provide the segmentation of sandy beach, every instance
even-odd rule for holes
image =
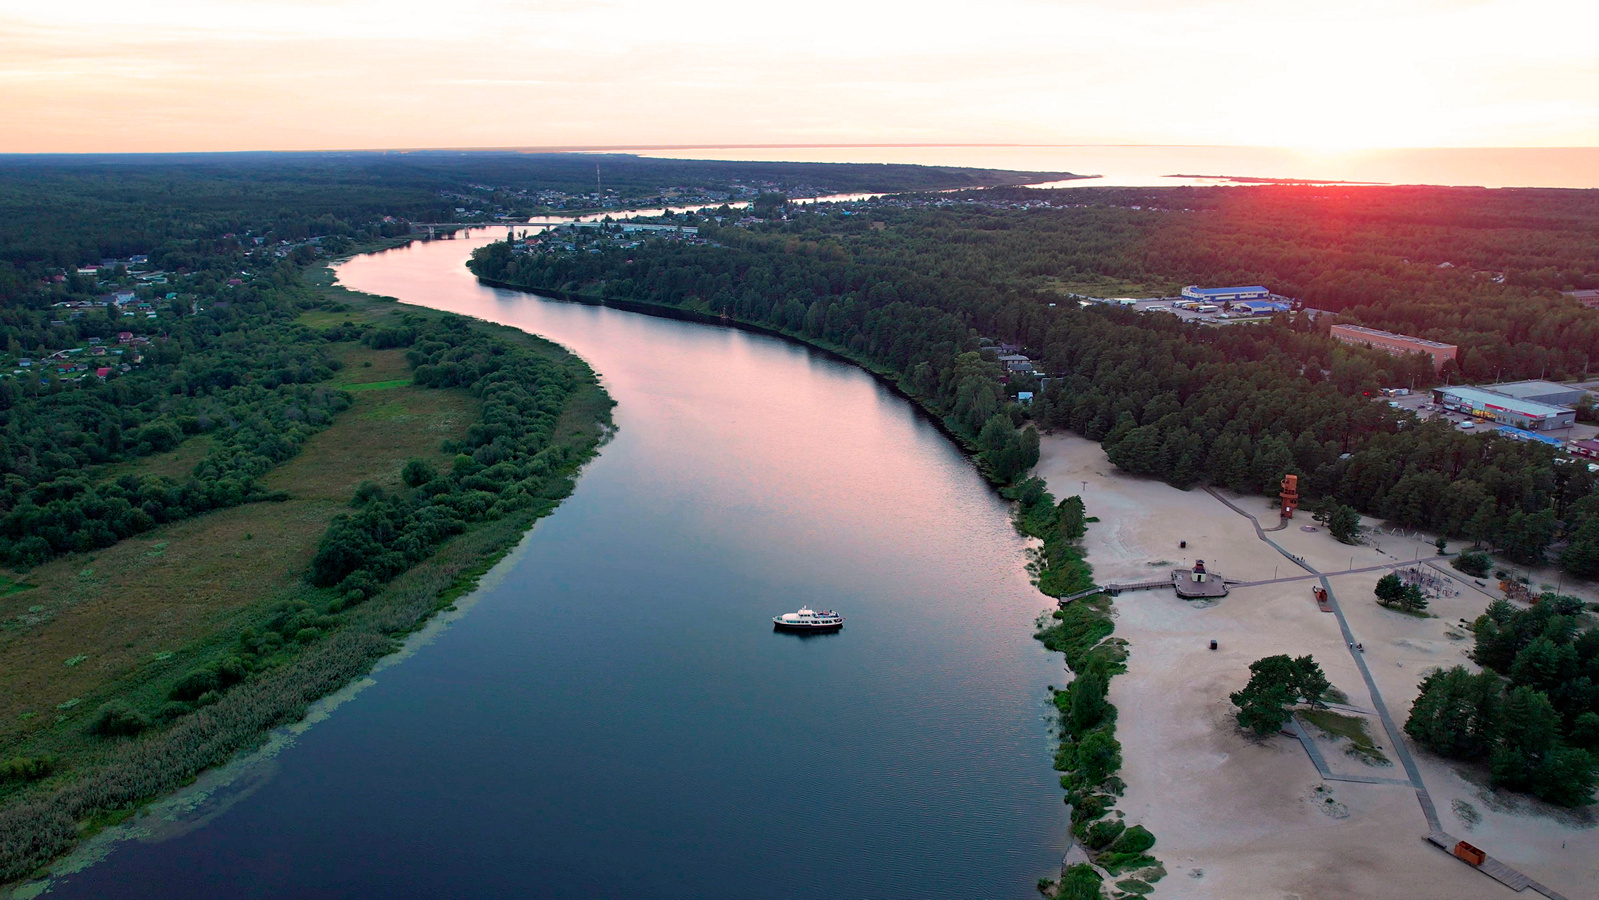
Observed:
[[[1045,436],[1037,472],[1058,498],[1081,493],[1094,522],[1084,543],[1098,583],[1143,581],[1203,558],[1209,570],[1233,581],[1295,580],[1235,588],[1220,602],[1190,605],[1167,590],[1124,593],[1115,599],[1116,634],[1132,643],[1128,673],[1112,682],[1128,789],[1119,807],[1158,836],[1155,852],[1171,874],[1156,885],[1155,898],[1243,898],[1526,898],[1427,843],[1429,827],[1412,786],[1325,780],[1298,741],[1285,735],[1259,740],[1238,728],[1228,694],[1246,684],[1249,662],[1271,654],[1313,655],[1332,683],[1349,697],[1347,713],[1360,715],[1391,765],[1372,764],[1346,752],[1348,742],[1311,730],[1332,773],[1406,780],[1335,616],[1318,610],[1310,589],[1317,581],[1258,537],[1250,521],[1203,490],[1180,491],[1162,483],[1120,474],[1097,445],[1072,435]],[[1476,617],[1498,592],[1455,577],[1422,619],[1378,607],[1371,592],[1382,572],[1358,569],[1417,563],[1438,555],[1431,539],[1372,532],[1363,546],[1340,545],[1303,512],[1271,538],[1328,576],[1390,715],[1402,727],[1423,676],[1435,668],[1469,663],[1470,636],[1457,621]],[[1445,830],[1572,899],[1599,896],[1599,832],[1590,816],[1487,790],[1484,774],[1409,746]],[[1228,497],[1270,529],[1279,523],[1278,513],[1264,498]]]

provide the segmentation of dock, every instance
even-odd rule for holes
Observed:
[[[1521,892],[1529,889],[1551,900],[1568,900],[1564,896],[1500,861],[1483,854],[1480,863],[1474,863],[1460,854],[1456,848],[1463,843],[1453,835],[1440,831],[1434,831],[1427,836],[1428,841],[1451,855],[1460,859],[1462,863],[1470,865],[1514,891]]]
[[[1201,564],[1193,569],[1179,568],[1172,569],[1168,578],[1141,582],[1125,583],[1110,583],[1060,598],[1057,604],[1062,608],[1076,600],[1099,593],[1104,593],[1114,596],[1128,592],[1172,588],[1181,599],[1216,599],[1227,596],[1230,584],[1220,575],[1205,572]]]

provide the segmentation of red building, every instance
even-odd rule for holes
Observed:
[[[1330,337],[1347,344],[1366,346],[1396,355],[1417,352],[1431,356],[1436,368],[1441,368],[1445,361],[1457,359],[1458,346],[1429,340],[1382,331],[1361,326],[1340,324],[1330,326]]]

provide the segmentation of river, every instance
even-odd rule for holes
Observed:
[[[462,267],[469,251],[505,231],[489,229],[355,259],[338,269],[346,286],[515,326],[556,340],[591,362],[618,403],[618,433],[583,475],[573,496],[493,571],[468,612],[278,754],[253,792],[194,815],[199,825],[162,841],[132,841],[52,888],[53,897],[1018,898],[1036,897],[1035,880],[1054,873],[1068,837],[1064,803],[1051,762],[1046,685],[1063,679],[1060,661],[1030,638],[1032,620],[1048,603],[1027,581],[1021,541],[1000,502],[957,450],[913,408],[861,371],[774,338],[483,288]],[[835,607],[848,618],[841,634],[803,637],[774,633],[769,617],[805,604]]]

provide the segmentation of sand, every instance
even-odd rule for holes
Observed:
[[[1156,898],[1440,898],[1511,898],[1519,895],[1425,842],[1428,827],[1412,787],[1324,781],[1298,741],[1282,735],[1259,740],[1238,729],[1228,695],[1248,681],[1248,663],[1272,653],[1312,654],[1355,712],[1375,709],[1333,615],[1318,610],[1308,579],[1235,589],[1215,604],[1189,604],[1165,590],[1121,594],[1115,601],[1116,634],[1132,642],[1128,673],[1112,682],[1128,788],[1119,807],[1158,836],[1155,852],[1171,873],[1156,886]],[[1159,572],[1203,558],[1210,570],[1231,580],[1256,581],[1307,574],[1259,539],[1249,521],[1202,490],[1185,491],[1117,472],[1097,444],[1072,436],[1046,436],[1037,471],[1058,497],[1082,493],[1093,523],[1084,542],[1098,582],[1151,580]],[[1570,898],[1599,897],[1599,831],[1589,819],[1514,795],[1497,795],[1472,781],[1484,776],[1411,747],[1445,828]],[[1391,714],[1402,725],[1422,677],[1434,668],[1466,663],[1470,642],[1456,620],[1475,618],[1497,592],[1458,580],[1453,595],[1432,600],[1433,618],[1416,618],[1378,607],[1371,592],[1381,572],[1333,574],[1330,581]],[[1431,539],[1372,533],[1366,546],[1340,545],[1303,515],[1270,536],[1320,570],[1331,573],[1435,557]],[[1347,742],[1322,737],[1318,743],[1333,772],[1405,779],[1402,767],[1372,765],[1343,752]],[[1264,498],[1230,498],[1270,528],[1280,520]],[[1374,714],[1365,716],[1376,744],[1393,760],[1390,737]]]

